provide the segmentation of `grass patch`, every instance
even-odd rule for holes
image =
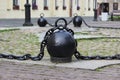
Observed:
[[[21,29],[3,29],[5,30],[0,30],[0,34],[2,32],[6,32],[19,30]]]
[[[91,56],[96,55],[104,55],[105,56],[110,55],[119,54],[120,50],[120,39],[116,39],[102,38],[94,38],[90,39],[79,39],[78,42],[78,47],[77,47],[79,51],[82,55],[87,55]]]
[[[96,32],[84,31],[82,32],[75,32],[75,35],[85,35],[98,36],[105,36],[103,33],[95,31]]]
[[[88,35],[91,33],[89,32],[75,32],[75,34],[79,34]]]
[[[40,47],[40,44],[38,40],[38,38],[35,34],[31,33],[24,33],[17,29],[12,29],[8,30],[1,30],[2,33],[0,33],[0,46],[1,44],[0,49],[0,53],[16,54],[20,55],[18,54],[24,54],[28,53],[34,55],[38,54],[40,50],[39,51]]]
[[[114,21],[120,21],[120,16],[113,16]],[[109,20],[111,20],[111,17],[109,17]]]
[[[15,29],[12,29],[8,30],[0,30],[1,31],[0,34],[0,53],[14,54],[17,55],[30,54],[35,55],[39,54],[40,50],[40,43],[38,37],[33,33],[31,33],[27,32],[27,33],[20,31],[22,30]],[[96,55],[110,55],[119,54],[120,52],[120,39],[113,39],[113,38],[111,39],[103,37],[104,38],[87,38],[79,39],[77,40],[78,44],[77,49],[78,47],[78,51],[83,55],[87,55],[91,56]],[[45,55],[48,56],[48,53],[45,47]],[[116,34],[116,31],[115,32]]]

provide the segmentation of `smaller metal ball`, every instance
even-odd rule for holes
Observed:
[[[45,27],[47,23],[47,20],[45,18],[44,19],[42,15],[38,20],[37,22],[40,27]]]

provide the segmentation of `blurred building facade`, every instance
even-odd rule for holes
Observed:
[[[96,0],[29,0],[29,2],[31,5],[31,17],[34,18],[38,18],[40,15],[40,13],[44,13],[45,17],[70,17],[75,15],[75,13],[76,13],[81,16],[92,16],[94,15],[95,1]],[[26,2],[26,0],[0,0],[1,1],[0,4],[0,19],[7,18],[24,18],[25,13],[25,9],[24,6]],[[114,10],[120,10],[120,0],[97,0],[97,3],[96,3],[98,11],[98,15],[102,14],[100,13],[104,11],[105,11],[109,13],[113,11]]]

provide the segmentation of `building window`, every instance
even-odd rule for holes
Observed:
[[[118,2],[118,0],[114,0],[114,2]]]
[[[13,0],[13,10],[19,10],[18,0]]]
[[[113,10],[118,10],[118,3],[113,3]]]
[[[46,0],[44,0],[44,10],[48,10],[48,1]]]
[[[55,9],[58,10],[58,7],[57,0],[55,0]]]
[[[90,11],[90,0],[88,0],[88,11]]]
[[[32,0],[32,9],[34,10],[38,9],[38,7],[36,3],[36,0]]]
[[[63,0],[63,10],[66,10],[65,0]]]
[[[108,2],[108,0],[104,0],[104,2]]]
[[[79,4],[79,0],[77,0],[77,10],[81,9],[80,8]]]

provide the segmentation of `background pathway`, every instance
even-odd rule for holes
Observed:
[[[88,24],[94,26],[96,26],[105,27],[103,26],[108,27],[120,27],[120,21],[93,21],[93,17],[83,17],[83,18],[87,23]],[[24,21],[24,19],[0,19],[0,27],[21,27],[23,25]],[[54,24],[55,22],[58,18],[57,17],[55,18],[52,17],[51,19],[51,17],[47,18],[45,16],[45,18],[49,23]],[[37,22],[38,18],[32,18],[31,21],[34,25],[35,26],[37,26]],[[69,17],[71,18],[68,17],[66,18],[65,18],[68,22],[73,18]],[[85,26],[84,24],[83,26]]]

